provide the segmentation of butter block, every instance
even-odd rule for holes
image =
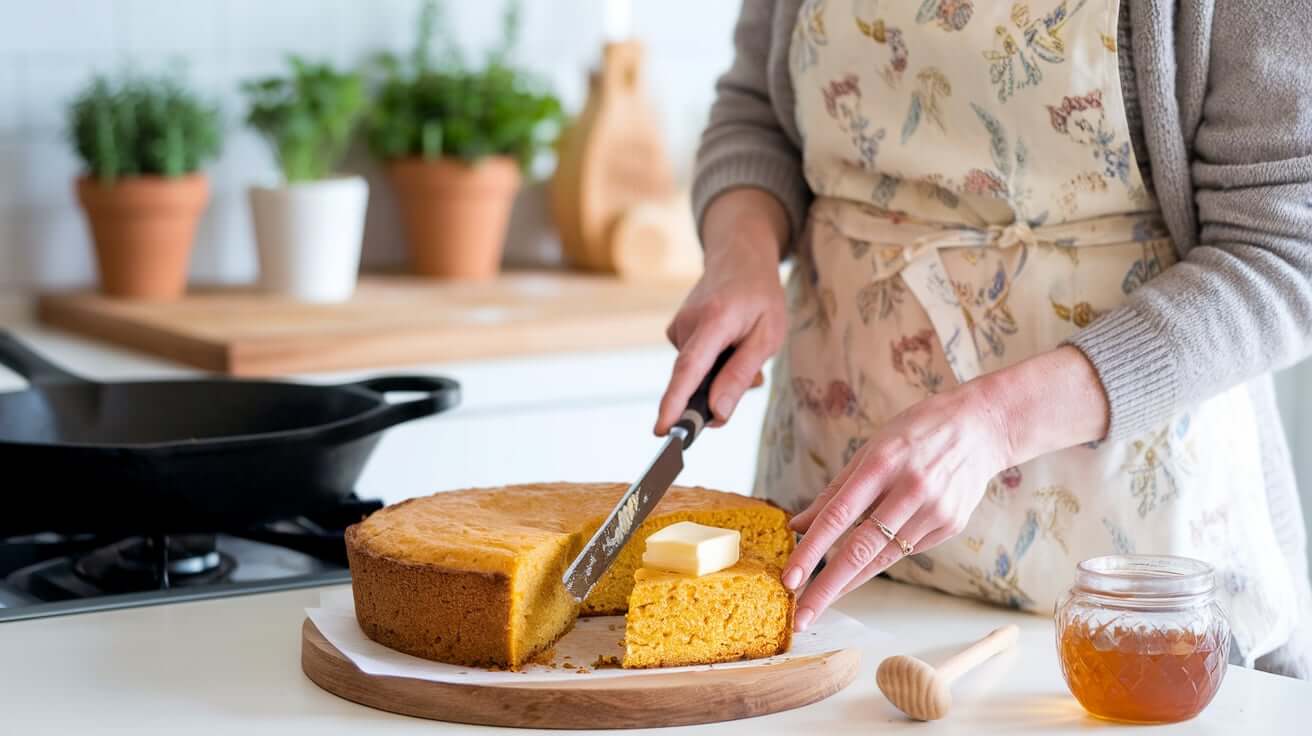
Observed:
[[[695,576],[702,576],[731,567],[739,561],[741,536],[740,531],[703,525],[688,521],[681,521],[666,527],[652,534],[647,538],[642,563],[644,567],[680,573]]]

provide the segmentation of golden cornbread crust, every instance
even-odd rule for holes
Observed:
[[[346,531],[346,541],[356,615],[362,630],[370,639],[401,652],[428,659],[479,666],[504,665],[510,661],[509,641],[510,579],[504,574],[474,573],[403,561],[374,554],[359,542],[357,524]],[[456,631],[446,623],[466,616],[470,624]]]
[[[624,614],[646,536],[683,519],[742,531],[743,554],[779,566],[792,550],[793,540],[785,512],[759,499],[701,488],[672,487],[580,608],[564,592],[562,572],[613,507],[627,485],[554,483],[450,491],[413,499],[383,509],[347,530],[346,539],[357,618],[364,633],[381,644],[418,657],[471,666],[517,667],[554,644],[570,628],[578,615]]]

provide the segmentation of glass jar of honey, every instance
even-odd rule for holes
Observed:
[[[1192,718],[1205,708],[1217,692],[1227,667],[1231,634],[1224,614],[1213,598],[1213,569],[1202,561],[1173,556],[1121,555],[1092,558],[1078,565],[1075,585],[1056,606],[1056,638],[1062,672],[1073,695],[1094,716],[1113,720],[1140,723],[1176,722]]]

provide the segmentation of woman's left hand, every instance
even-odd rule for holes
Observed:
[[[1100,438],[1105,431],[1109,410],[1096,375],[1081,353],[1068,346],[925,399],[898,415],[869,440],[808,508],[792,519],[791,527],[806,534],[784,568],[783,583],[795,591],[829,552],[824,569],[808,584],[797,605],[796,626],[802,631],[834,601],[904,557],[901,545],[886,538],[872,519],[877,519],[920,553],[961,533],[985,492],[990,479],[1008,467],[1056,449]]]

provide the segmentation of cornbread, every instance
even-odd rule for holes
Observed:
[[[566,567],[603,521],[627,486],[620,484],[549,483],[451,491],[409,500],[383,509],[347,530],[346,539],[357,618],[364,633],[381,644],[419,657],[472,666],[518,667],[552,644],[570,628],[577,616],[624,614],[647,536],[680,520],[739,530],[743,554],[780,566],[794,547],[784,512],[762,500],[700,488],[671,487],[579,609],[560,582]]]
[[[711,527],[688,521],[674,523],[654,533],[647,538],[642,561],[643,567],[699,576],[725,569],[737,563],[740,557],[740,531]]]
[[[746,557],[733,567],[699,577],[673,572],[643,568],[638,570],[626,618],[624,668],[644,668],[700,664],[766,657],[785,652],[790,644],[794,606],[793,594],[782,585],[778,567]]]

